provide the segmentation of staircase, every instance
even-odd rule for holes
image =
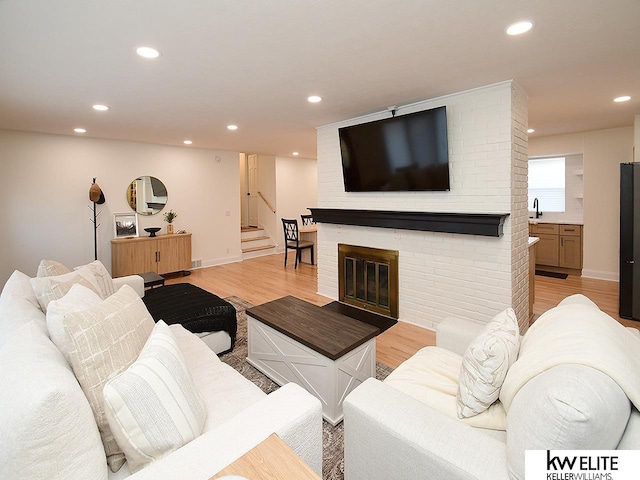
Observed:
[[[264,229],[257,227],[241,227],[241,247],[243,259],[251,258],[268,255],[276,253],[276,246],[274,241],[267,235],[265,233]]]

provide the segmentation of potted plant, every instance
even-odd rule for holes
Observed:
[[[173,234],[173,222],[178,215],[175,211],[171,210],[168,210],[170,211],[164,213],[164,220],[168,223],[167,228],[167,234]]]

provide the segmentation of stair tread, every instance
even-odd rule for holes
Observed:
[[[241,242],[248,242],[262,240],[266,240],[271,238],[268,236],[261,236],[259,237],[245,238],[241,239]]]
[[[275,245],[268,245],[264,246],[247,248],[243,248],[242,251],[243,253],[247,253],[255,251],[264,250],[268,249],[275,248]]]

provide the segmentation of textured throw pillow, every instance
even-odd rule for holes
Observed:
[[[48,305],[51,301],[62,298],[71,288],[75,284],[80,284],[100,294],[100,289],[91,270],[87,268],[83,268],[62,275],[46,277],[36,277],[31,279],[31,284],[42,311],[46,313]]]
[[[45,277],[62,275],[70,272],[69,268],[59,262],[52,260],[47,260],[43,259],[40,263],[37,270],[37,277]]]
[[[457,396],[457,409],[458,417],[465,418],[476,415],[484,411],[497,400],[503,383],[509,368],[516,360],[519,348],[520,339],[518,322],[513,308],[508,308],[494,317],[468,346],[463,357]]]
[[[69,364],[72,364],[68,353],[72,348],[64,326],[64,319],[67,314],[93,308],[100,304],[102,300],[96,292],[80,284],[74,284],[66,295],[60,299],[51,301],[48,306],[46,314],[46,322],[50,338],[62,353]]]
[[[68,352],[73,370],[92,408],[101,436],[110,469],[115,472],[121,467],[125,460],[124,455],[114,439],[104,414],[103,387],[109,379],[127,369],[137,358],[154,327],[154,322],[141,299],[131,287],[125,285],[117,292],[92,309],[65,314],[64,325],[72,349]]]
[[[191,441],[201,434],[206,418],[206,412],[203,401],[195,387],[190,373],[170,328],[163,321],[159,320],[136,362],[124,372],[108,381],[104,387],[105,412],[109,425],[118,444],[125,453],[130,471],[134,472]]]
[[[74,270],[78,270],[82,268],[87,267],[93,274],[100,289],[99,293],[103,299],[108,297],[113,294],[116,290],[111,276],[103,264],[98,260],[97,260],[86,265],[75,267]]]
[[[525,479],[525,450],[610,450],[616,448],[625,431],[631,412],[631,406],[628,398],[618,384],[607,375],[593,368],[576,364],[566,364],[556,366],[534,377],[523,386],[514,397],[507,414],[507,459],[510,479]]]

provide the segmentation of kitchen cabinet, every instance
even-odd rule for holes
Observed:
[[[559,246],[558,235],[548,234],[539,234],[537,233],[533,235],[538,237],[539,241],[536,245],[536,264],[541,265],[558,266],[559,256]]]
[[[188,271],[191,267],[191,233],[186,234],[161,235],[154,237],[120,238],[111,240],[112,252],[112,276],[117,277],[148,272],[163,274],[181,271]]]
[[[559,261],[558,266],[563,268],[578,269],[582,269],[582,227],[575,225],[560,225],[560,232]]]
[[[574,270],[580,270],[582,266],[582,225],[539,223],[530,225],[530,235],[541,239],[536,245],[536,265],[556,267]]]

